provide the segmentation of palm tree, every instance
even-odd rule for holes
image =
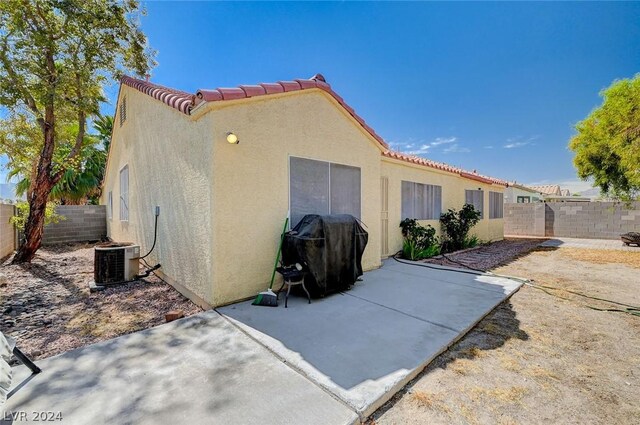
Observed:
[[[51,190],[50,199],[58,201],[62,204],[72,205],[91,204],[97,204],[101,193],[101,186],[106,166],[106,160],[110,142],[113,120],[112,116],[100,116],[94,121],[93,125],[98,134],[86,135],[81,153],[78,157],[82,161],[75,167],[69,167],[61,179]],[[24,176],[16,185],[16,193],[21,196],[29,190],[31,182],[29,173],[24,173],[24,170],[13,169],[8,177],[19,176]],[[58,155],[66,155],[65,149],[61,149]]]

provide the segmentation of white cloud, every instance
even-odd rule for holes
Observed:
[[[529,145],[535,145],[534,141],[540,138],[538,134],[527,138],[526,139],[522,136],[518,136],[506,139],[506,144],[502,148],[509,149],[523,147]]]
[[[495,148],[491,145],[487,145],[489,146],[485,146],[482,148],[487,149],[491,149]]]
[[[455,137],[449,137],[447,138],[437,137],[434,142],[431,142],[431,146],[438,146],[444,144],[448,144],[456,142],[457,138]]]
[[[466,153],[470,152],[470,149],[463,147],[456,143],[454,143],[443,150],[443,153]]]
[[[512,142],[514,143],[509,143],[504,145],[503,147],[507,149],[509,149],[521,147],[528,145],[530,143],[524,142]]]
[[[410,138],[405,141],[393,141],[389,143],[391,148],[410,155],[425,155],[437,149],[441,149],[441,152],[446,153],[467,153],[471,150],[458,144],[458,138],[454,136],[450,136],[448,137],[437,137],[431,141],[427,141],[423,139]]]

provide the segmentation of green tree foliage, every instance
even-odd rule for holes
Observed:
[[[49,199],[58,203],[74,205],[89,203],[96,204],[101,193],[101,184],[105,173],[107,151],[111,133],[109,125],[112,121],[111,116],[101,117],[95,120],[93,124],[98,134],[86,135],[78,159],[80,164],[76,167],[67,167],[61,179],[52,188]],[[17,178],[16,193],[21,196],[25,195],[27,199],[31,197],[33,173],[37,164],[37,154],[42,148],[42,138],[36,125],[29,127],[28,122],[24,117],[14,117],[10,120],[5,120],[6,127],[0,129],[0,152],[4,153],[9,160],[6,167],[9,171],[8,175],[9,179]],[[60,144],[56,148],[53,159],[54,164],[64,161],[69,153],[70,145]],[[71,128],[66,130],[67,134],[72,134],[78,130],[70,124]],[[14,152],[15,147],[21,147]]]
[[[590,115],[575,126],[577,133],[570,141],[569,146],[575,153],[574,161],[579,177],[586,180],[591,177],[603,193],[614,197],[628,200],[637,197],[640,192],[640,73],[633,78],[615,81],[612,85],[601,92],[603,104],[592,111]]]
[[[0,105],[8,109],[10,118],[18,117],[26,127],[22,133],[8,135],[7,142],[19,144],[6,149],[15,152],[20,143],[27,143],[31,139],[25,135],[37,128],[42,141],[39,146],[29,146],[25,153],[31,157],[24,164],[32,164],[27,199],[30,207],[25,226],[25,241],[14,258],[14,262],[30,261],[41,244],[46,205],[53,188],[66,177],[69,170],[80,170],[84,163],[82,155],[87,154],[86,127],[88,120],[98,115],[100,101],[104,100],[102,86],[127,69],[142,77],[154,64],[154,52],[147,47],[147,41],[139,26],[139,17],[142,13],[137,0],[1,0],[0,6]]]
[[[25,227],[27,218],[29,214],[29,204],[26,202],[18,202],[16,205],[17,210],[17,214],[10,218],[10,223],[14,225],[18,230],[23,231]],[[45,225],[58,223],[66,218],[56,212],[56,204],[52,202],[48,202],[45,211]]]
[[[472,227],[480,221],[481,213],[475,209],[473,205],[469,204],[465,204],[461,210],[450,209],[445,213],[441,215],[440,221],[443,234],[442,249],[443,252],[450,252],[466,248],[478,243],[478,239],[473,237],[469,239],[468,234]]]

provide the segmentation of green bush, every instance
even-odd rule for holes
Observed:
[[[431,225],[424,226],[420,225],[415,219],[405,219],[399,224],[402,230],[402,234],[404,238],[403,243],[403,257],[414,261],[432,257],[440,253],[440,248],[437,237],[435,235],[436,231]]]
[[[468,234],[471,228],[480,221],[481,213],[474,208],[472,204],[465,204],[461,210],[450,209],[445,213],[441,215],[440,221],[443,234],[442,247],[442,252],[452,252],[458,250],[463,249],[471,244],[477,245],[479,241],[478,237],[473,236],[469,238]]]
[[[27,218],[29,214],[30,208],[28,202],[22,202],[16,203],[17,214],[10,218],[10,223],[15,226],[18,230],[23,231],[26,224]],[[56,213],[56,204],[52,202],[48,202],[46,205],[45,214],[45,225],[54,224],[66,219],[65,217]]]
[[[483,244],[483,241],[479,239],[476,235],[472,235],[467,237],[466,237],[463,243],[463,249],[466,249],[475,247],[479,245]]]

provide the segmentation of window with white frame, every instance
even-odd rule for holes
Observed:
[[[517,196],[517,203],[530,203],[531,201],[531,197],[529,196]]]
[[[465,204],[469,204],[474,206],[474,209],[480,212],[480,218],[484,218],[484,192],[479,189],[477,190],[465,190]]]
[[[113,195],[112,191],[109,191],[108,193],[107,204],[107,217],[108,219],[112,219],[113,215]]]
[[[406,181],[401,181],[401,188],[402,197],[401,216],[402,219],[408,218],[422,220],[437,220],[440,218],[442,205],[442,187],[437,185],[424,184]]]
[[[361,218],[361,170],[357,167],[296,157],[290,157],[290,203],[291,227],[295,227],[306,214],[348,214]]]
[[[503,218],[503,206],[504,202],[503,193],[497,192],[489,191],[489,219],[498,219]]]
[[[121,169],[120,174],[120,211],[119,215],[120,221],[129,221],[129,169],[127,165]]]

